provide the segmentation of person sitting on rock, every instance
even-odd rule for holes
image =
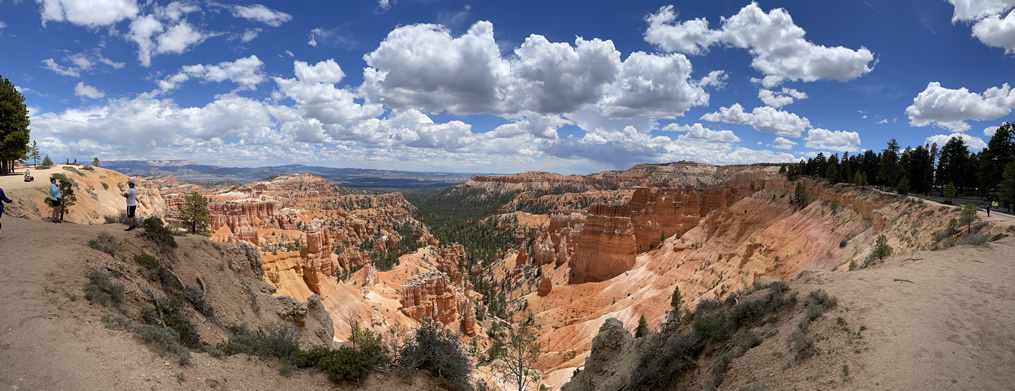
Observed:
[[[33,178],[30,174],[30,170],[27,168],[26,168],[24,176],[24,181],[26,182],[30,182],[34,181],[34,176]]]
[[[2,217],[4,211],[4,207],[3,202],[9,203],[13,203],[11,202],[13,201],[6,197],[6,196],[2,188],[0,188],[0,217]],[[2,224],[0,224],[0,228],[2,228]]]

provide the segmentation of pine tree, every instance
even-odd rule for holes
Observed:
[[[60,176],[58,179],[58,184],[61,193],[60,206],[60,220],[64,220],[64,215],[68,212],[70,207],[76,204],[76,195],[73,187],[73,183],[64,177]]]
[[[671,305],[673,309],[679,311],[682,306],[682,297],[678,286],[675,286],[671,298]]]
[[[635,338],[640,338],[648,334],[647,321],[644,315],[641,315],[635,333]]]
[[[1003,172],[1002,179],[999,185],[998,198],[1007,204],[1010,212],[1015,208],[1015,158],[1009,163],[1007,164]]]
[[[197,232],[198,227],[204,227],[210,223],[208,211],[208,199],[196,192],[193,192],[185,197],[184,202],[184,206],[180,212],[179,218],[192,234]]]
[[[33,164],[37,169],[38,165],[38,162],[40,158],[40,151],[36,141],[33,140],[30,148],[29,157],[33,160]]]
[[[960,223],[967,223],[967,232],[971,232],[971,223],[978,219],[977,212],[975,204],[969,203],[963,207],[960,216]]]
[[[45,169],[52,167],[54,163],[53,162],[50,158],[49,155],[45,155],[45,156],[40,167],[40,168]]]
[[[30,131],[29,127],[30,121],[28,110],[24,102],[24,98],[7,78],[0,76],[0,175],[13,172],[15,162],[20,159],[26,159],[29,151]]]
[[[805,207],[809,204],[808,194],[805,186],[802,181],[801,182],[797,182],[794,193],[794,201],[801,209]]]
[[[957,195],[957,190],[953,183],[948,183],[945,188],[943,194],[946,199],[948,204],[951,204]]]

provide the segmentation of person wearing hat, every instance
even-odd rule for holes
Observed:
[[[136,221],[135,216],[137,205],[135,184],[134,180],[129,180],[128,183],[129,189],[121,195],[126,198],[127,206],[127,217],[130,218],[130,226],[124,231],[133,231],[136,227]]]

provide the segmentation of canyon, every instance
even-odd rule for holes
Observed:
[[[679,287],[687,309],[706,299],[723,299],[764,279],[792,280],[813,271],[844,272],[867,259],[877,236],[884,235],[898,256],[928,250],[937,244],[929,233],[944,228],[960,209],[858,186],[807,179],[789,180],[774,166],[718,166],[681,162],[580,176],[537,172],[475,177],[463,184],[428,194],[379,193],[337,186],[322,177],[306,174],[281,175],[243,185],[210,187],[185,183],[173,177],[136,178],[143,193],[141,215],[159,217],[178,225],[187,194],[199,193],[208,199],[208,223],[205,228],[214,242],[248,244],[261,261],[259,275],[277,298],[324,308],[332,324],[327,336],[336,344],[345,343],[355,323],[384,335],[411,330],[432,319],[459,333],[477,365],[477,375],[493,387],[507,389],[504,378],[495,372],[493,353],[504,345],[505,328],[531,317],[543,352],[535,366],[542,384],[557,390],[585,365],[600,327],[612,317],[626,330],[634,330],[643,316],[651,330],[668,320],[671,294]],[[123,199],[116,194],[129,178],[97,167],[80,175],[65,169],[84,191],[83,208],[73,208],[67,220],[95,224],[120,210]],[[36,187],[8,191],[19,202],[14,210],[27,216],[43,216],[47,209],[30,201],[43,195]],[[802,185],[813,201],[803,206],[793,200],[795,186]],[[977,229],[994,235],[1005,227],[985,223]]]

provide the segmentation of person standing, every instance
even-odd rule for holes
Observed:
[[[122,196],[126,198],[127,208],[127,216],[130,220],[130,226],[124,231],[131,231],[136,229],[136,221],[135,217],[137,204],[136,197],[137,192],[135,188],[135,183],[133,180],[129,180],[128,183],[129,188]]]
[[[59,187],[56,183],[58,179],[55,177],[51,177],[50,182],[50,202],[52,206],[52,223],[61,223],[60,214],[60,207],[62,195],[61,191]]]
[[[12,200],[8,199],[5,194],[2,188],[0,188],[0,217],[2,217],[4,211],[4,207],[3,202],[10,203],[12,203]],[[2,224],[0,224],[0,228],[2,228]]]

